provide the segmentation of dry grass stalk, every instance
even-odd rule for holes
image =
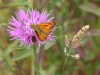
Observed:
[[[75,48],[81,45],[81,42],[80,41],[82,38],[86,33],[89,28],[89,25],[84,26],[73,38],[72,41],[72,47]]]
[[[67,36],[65,34],[65,44],[68,48],[69,46],[69,41]]]

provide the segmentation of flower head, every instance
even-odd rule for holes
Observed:
[[[43,44],[44,42],[48,43],[48,40],[54,40],[55,37],[57,37],[52,35],[54,31],[56,28],[55,26],[53,27],[51,31],[48,35],[46,39],[47,40],[42,41],[40,40],[38,35],[39,35],[43,36],[44,35],[38,34],[37,33],[36,31],[38,31],[38,33],[40,32],[38,30],[40,28],[36,27],[38,28],[37,30],[35,29],[30,26],[32,25],[36,25],[32,27],[34,27],[39,24],[44,23],[46,23],[51,22],[54,17],[51,17],[49,20],[48,17],[50,14],[46,13],[48,12],[43,10],[42,13],[38,13],[40,12],[36,10],[29,11],[31,10],[27,10],[27,12],[23,11],[24,10],[19,10],[17,14],[16,12],[16,18],[13,17],[13,15],[10,23],[9,21],[10,26],[8,26],[9,28],[9,30],[8,30],[10,34],[10,36],[12,36],[14,37],[10,40],[15,40],[16,39],[21,40],[21,45],[25,44],[23,45],[30,45],[28,46],[35,44],[33,43],[37,43],[40,47],[40,44]],[[41,26],[40,29],[42,30]],[[45,34],[45,31],[44,32]]]
[[[77,59],[81,58],[80,57],[79,54],[74,54],[76,55],[72,55],[72,58]]]
[[[81,45],[83,43],[79,41],[82,39],[82,38],[86,33],[89,28],[89,25],[85,25],[87,26],[83,26],[81,30],[79,30],[79,32],[74,36],[72,40],[72,44],[73,48],[75,48]]]

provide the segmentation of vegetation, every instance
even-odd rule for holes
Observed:
[[[33,48],[30,48],[29,50],[28,46],[20,46],[20,41],[16,40],[12,41],[10,39],[12,38],[9,34],[7,30],[9,25],[9,23],[11,20],[11,16],[15,16],[17,11],[21,9],[25,11],[26,11],[29,9],[35,9],[41,12],[42,12],[43,9],[49,13],[51,13],[50,17],[52,16],[56,17],[54,19],[57,23],[57,27],[55,35],[57,36],[56,41],[50,42],[50,44],[45,44],[40,47],[41,48],[38,47],[36,51],[37,51],[38,55],[39,66],[40,70],[39,69],[40,75],[100,75],[100,1],[98,0],[0,0],[0,75],[34,75],[36,74],[35,71],[36,68],[34,59],[34,55],[31,49]],[[65,56],[64,49],[66,45],[65,44],[65,35],[67,36],[69,40],[72,40],[75,34],[85,25],[89,25],[90,27],[85,36],[81,39],[82,45],[76,48],[73,48],[70,54],[79,54],[81,58],[77,59],[73,59],[72,57],[69,57],[64,67],[64,70],[62,71],[64,63],[66,57]],[[67,51],[69,50],[67,49],[66,49]]]

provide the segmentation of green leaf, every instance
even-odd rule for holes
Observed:
[[[0,48],[0,61],[4,60],[3,59],[2,54],[1,50],[2,51]]]
[[[14,57],[11,59],[14,61],[20,60],[28,57],[32,55],[33,54],[32,50],[23,50]]]
[[[30,3],[27,1],[18,1],[16,2],[12,2],[12,3],[1,6],[0,7],[1,8],[9,7],[18,6],[28,5]]]
[[[18,44],[18,41],[15,41],[11,43],[5,51],[6,57],[8,55],[15,49],[14,46]]]
[[[45,44],[44,50],[46,50],[53,46],[56,42],[50,42],[50,44]]]
[[[85,3],[87,4],[80,5],[80,9],[82,9],[84,11],[92,13],[98,16],[100,16],[100,8],[95,5],[91,3]]]
[[[59,1],[60,3],[60,0],[51,0],[50,3],[50,7],[54,7]]]
[[[7,5],[10,6],[15,6],[24,5],[28,5],[28,1],[23,1],[25,2],[21,1],[17,1],[19,2],[13,2]]]

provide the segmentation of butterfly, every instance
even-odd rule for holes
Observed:
[[[51,21],[53,22],[48,22],[37,24],[38,25],[31,24],[31,29],[32,27],[35,31],[40,41],[42,42],[46,41],[52,31],[56,24],[56,22]],[[34,36],[32,39],[35,43],[36,39]]]

